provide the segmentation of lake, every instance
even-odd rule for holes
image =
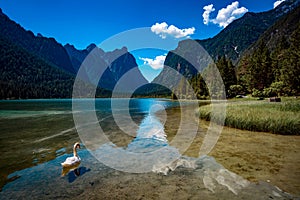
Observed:
[[[197,157],[188,157],[184,153],[196,134],[205,136],[206,133],[197,120],[194,111],[198,104],[194,102],[180,102],[163,99],[98,99],[94,101],[87,99],[76,100],[72,107],[72,99],[53,99],[49,100],[26,100],[0,101],[0,141],[1,185],[0,199],[63,199],[67,198],[84,199],[195,199],[203,198],[210,199],[228,198],[233,199],[248,198],[263,199],[271,197],[275,199],[293,198],[276,187],[267,184],[254,184],[231,172],[215,161],[213,157],[205,155]],[[64,171],[61,164],[68,156],[72,156],[72,148],[75,142],[81,142],[81,148],[77,151],[82,161],[78,167],[69,171]],[[94,113],[96,118],[91,120],[88,116],[93,116]],[[74,105],[81,105],[79,110]]]

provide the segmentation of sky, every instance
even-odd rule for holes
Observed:
[[[180,41],[188,38],[195,39],[206,39],[214,36],[217,34],[235,19],[240,17],[247,12],[261,12],[271,10],[283,0],[194,0],[183,0],[179,1],[171,0],[64,0],[0,0],[0,7],[5,14],[11,19],[18,23],[27,30],[31,30],[35,34],[40,33],[46,37],[53,37],[57,41],[63,45],[68,43],[73,45],[78,49],[85,49],[89,44],[94,43],[98,45],[127,31],[142,28],[147,28],[151,33],[162,41],[171,40],[176,44]],[[150,81],[159,74],[162,69],[164,60],[167,52],[177,47],[173,45],[162,49],[140,49],[132,50],[141,71],[146,78]],[[130,40],[144,37],[143,33],[140,34],[136,33]],[[126,42],[115,46],[110,48],[121,48],[126,45]]]

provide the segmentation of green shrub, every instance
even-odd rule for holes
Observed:
[[[228,93],[230,97],[234,97],[238,95],[245,94],[243,87],[240,85],[231,85],[229,90]]]
[[[263,93],[259,90],[254,88],[252,91],[252,96],[255,97],[262,97],[263,95]]]
[[[277,94],[274,89],[270,87],[271,88],[264,88],[263,92],[263,96],[266,97],[270,97],[277,96]]]

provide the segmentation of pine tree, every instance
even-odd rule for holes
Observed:
[[[237,79],[235,70],[235,66],[233,64],[231,60],[226,59],[226,57],[224,56],[220,57],[219,57],[216,63],[216,65],[219,71],[224,83],[226,92],[228,93],[229,90],[231,85],[236,85],[237,83]]]

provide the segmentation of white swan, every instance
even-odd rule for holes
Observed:
[[[66,158],[66,160],[62,163],[60,164],[64,167],[71,167],[80,164],[81,160],[77,153],[77,148],[80,148],[80,145],[77,141],[74,145],[73,150],[73,157],[70,157]]]

